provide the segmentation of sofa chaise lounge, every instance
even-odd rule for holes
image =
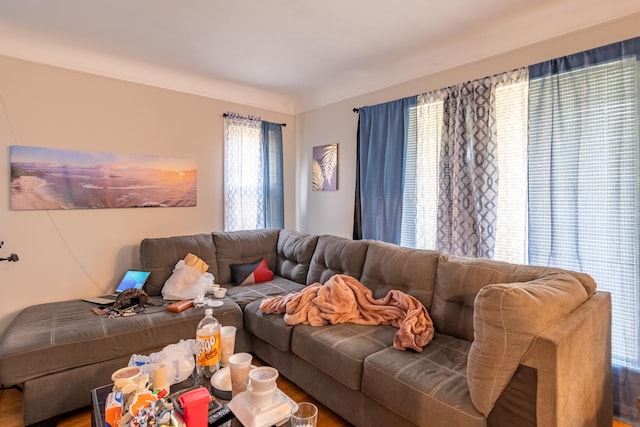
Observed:
[[[205,261],[217,281],[229,289],[223,305],[213,313],[224,324],[238,327],[237,351],[250,351],[349,422],[358,426],[611,426],[612,414],[610,293],[597,291],[595,282],[586,274],[557,269],[455,257],[435,251],[411,249],[375,241],[357,241],[329,235],[314,236],[289,230],[258,230],[143,239],[140,245],[141,268],[152,272],[145,287],[151,302],[145,313],[123,319],[92,315],[89,303],[78,300],[37,305],[23,309],[8,327],[0,342],[0,384],[23,387],[25,425],[36,424],[89,403],[89,389],[108,383],[111,372],[127,363],[131,353],[146,354],[184,338],[192,338],[203,310],[193,308],[177,314],[166,312],[160,292],[177,261],[192,253]],[[421,352],[396,350],[392,345],[395,329],[388,325],[359,325],[346,323],[326,326],[287,325],[281,314],[263,314],[259,305],[264,298],[296,292],[313,283],[324,283],[335,274],[351,275],[369,288],[377,299],[396,288],[419,300],[427,308],[435,328],[435,337]],[[253,263],[264,258],[275,275],[272,281],[238,286],[232,284],[231,264]]]

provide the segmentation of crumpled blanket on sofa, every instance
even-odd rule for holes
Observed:
[[[390,290],[384,298],[375,299],[371,290],[354,278],[347,275],[337,274],[328,279],[325,284],[315,283],[298,292],[265,299],[260,306],[262,312],[268,314],[284,314],[285,324],[294,325],[302,323],[314,326],[343,323],[351,323],[367,325],[389,324],[400,329],[396,333],[393,344],[394,348],[401,350],[412,349],[419,352],[433,339],[434,333],[433,323],[424,305],[415,298],[399,290]]]

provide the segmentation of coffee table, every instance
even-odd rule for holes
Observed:
[[[105,427],[104,419],[105,417],[105,404],[107,396],[112,390],[114,384],[110,384],[90,390],[91,391],[92,421],[92,427]],[[230,427],[242,427],[241,423],[237,421],[233,413],[230,410],[227,415],[222,417],[215,422],[209,425],[209,427],[215,427],[219,426]],[[188,388],[194,386],[194,380],[190,378],[183,382],[172,386],[172,390],[179,390]],[[226,406],[227,402],[217,399],[222,404]],[[206,386],[204,382],[201,385]],[[210,387],[206,387],[211,391]]]
[[[113,388],[113,384],[109,384],[104,386],[92,389],[91,393],[92,415],[92,427],[105,427],[104,419],[106,398]],[[236,418],[232,411],[228,411],[228,413],[209,425],[209,427],[242,427],[242,424]],[[191,377],[181,383],[172,386],[173,391],[189,388],[194,386],[194,379]],[[213,396],[210,383],[207,379],[199,384],[207,388]],[[227,409],[228,402],[214,397],[217,400]],[[290,426],[288,421],[279,426]]]

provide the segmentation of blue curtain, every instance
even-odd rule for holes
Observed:
[[[401,235],[404,174],[407,140],[407,133],[410,111],[416,104],[417,96],[359,109],[358,136],[358,155],[356,193],[356,220],[354,224],[354,236],[366,239],[374,239],[399,244]],[[361,230],[356,229],[361,223]]]
[[[264,185],[264,228],[284,228],[284,207],[283,184],[283,160],[282,137],[282,124],[273,123],[262,121],[262,127],[264,170],[263,187]]]
[[[640,272],[640,228],[638,218],[640,203],[639,154],[640,68],[638,64],[640,37],[531,66],[529,70],[529,263],[561,267],[585,272],[594,277],[600,290],[610,291],[612,295],[612,360],[614,371],[614,411],[617,418],[634,425],[638,422],[637,400],[640,395]]]

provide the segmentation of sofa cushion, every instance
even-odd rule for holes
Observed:
[[[383,242],[370,242],[368,247],[360,281],[373,291],[375,298],[382,298],[391,290],[399,290],[416,298],[428,309],[431,305],[436,278],[436,272],[439,252],[406,248]]]
[[[231,264],[230,266],[233,284],[238,285],[242,285],[265,282],[273,279],[273,272],[268,268],[265,257],[254,262],[243,264]]]
[[[360,280],[364,261],[368,246],[368,242],[360,240],[357,241],[335,236],[324,235],[319,237],[312,259],[309,269],[309,274],[307,278],[306,284],[320,283],[324,283],[332,276],[336,274],[346,274]]]
[[[474,301],[477,294],[483,287],[490,284],[503,283],[528,282],[549,273],[567,272],[577,279],[590,296],[595,292],[596,285],[592,278],[586,274],[545,267],[513,264],[491,260],[457,257],[442,255],[438,262],[436,281],[432,305],[429,311],[433,321],[436,331],[471,341],[473,340],[473,321]]]
[[[240,286],[225,286],[228,290],[226,295],[243,308],[249,303],[267,297],[271,297],[300,291],[305,286],[295,282],[275,275],[271,281]]]
[[[346,323],[342,324],[316,327],[302,324],[294,327],[291,342],[291,351],[301,358],[353,390],[359,390],[362,382],[363,363],[366,357],[392,345],[397,328],[386,325],[360,325]],[[393,350],[398,353],[403,353],[398,350]]]
[[[288,230],[281,230],[278,238],[277,249],[277,268],[276,273],[285,278],[292,280],[301,284],[306,284],[310,263],[319,237]]]
[[[213,232],[213,241],[216,247],[218,276],[216,282],[224,285],[233,283],[230,264],[243,264],[253,262],[259,259],[266,258],[269,269],[275,272],[276,268],[277,253],[276,251],[279,229],[264,229],[260,230],[225,232]]]
[[[389,348],[380,351],[367,357],[364,362],[364,369],[362,383],[362,392],[390,410],[404,417],[415,425],[486,426],[486,418],[474,407],[469,394],[466,375],[467,357],[470,346],[468,341],[436,333],[432,342],[420,353],[409,351],[404,352]],[[438,425],[437,420],[443,420]]]
[[[144,287],[145,291],[151,296],[160,296],[163,285],[171,275],[177,262],[183,259],[190,253],[201,259],[209,266],[208,271],[217,279],[217,271],[216,252],[211,234],[199,234],[195,235],[158,238],[146,238],[141,241],[139,250],[141,269],[151,273]]]
[[[158,350],[181,339],[194,338],[197,325],[204,315],[204,308],[190,308],[180,313],[167,312],[160,297],[151,297],[149,301],[157,306],[147,306],[145,312],[129,317],[119,317],[97,316],[89,310],[96,305],[80,300],[74,300],[36,305],[23,309],[6,329],[0,344],[0,383],[8,385],[16,384],[48,374],[128,356],[133,353],[142,354]],[[222,324],[235,326],[241,330],[243,326],[242,313],[238,305],[229,300],[224,300],[223,306],[214,308],[214,315]]]
[[[279,350],[285,352],[290,350],[291,346],[291,337],[294,326],[287,325],[284,321],[284,316],[280,314],[263,314],[260,308],[261,299],[247,304],[243,309],[244,315],[244,327],[252,334]]]
[[[484,287],[476,296],[474,321],[475,331],[475,339],[471,347],[468,362],[468,381],[472,401],[481,413],[488,415],[511,379],[534,338],[565,317],[588,298],[587,292],[577,279],[567,273],[550,273],[537,279],[523,283],[494,284]]]

